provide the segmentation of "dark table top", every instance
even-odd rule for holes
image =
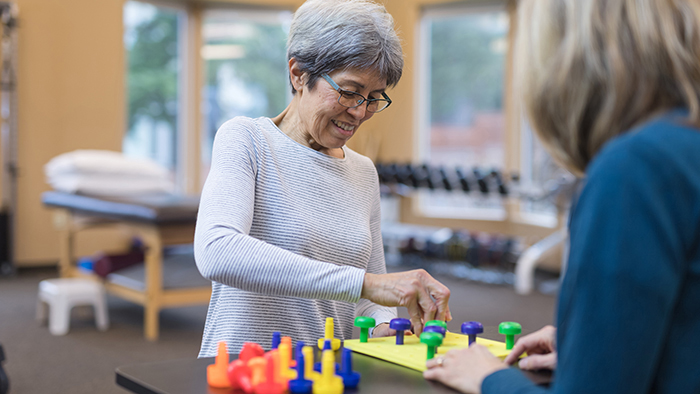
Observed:
[[[224,394],[241,393],[230,389],[220,389],[209,387],[206,378],[206,370],[207,366],[214,363],[214,358],[204,358],[200,359],[184,359],[135,365],[123,366],[116,369],[116,383],[120,386],[138,394]],[[352,392],[364,393],[397,392],[404,394],[443,393],[455,394],[455,391],[441,384],[425,380],[420,372],[414,370],[357,353],[353,353],[353,369],[361,374],[361,379],[358,388]],[[525,373],[529,378],[539,384],[547,384],[551,379],[551,375],[547,373]]]
[[[63,208],[83,214],[113,219],[146,222],[161,224],[178,223],[195,223],[199,205],[199,196],[188,196],[162,193],[158,194],[124,197],[104,197],[84,195],[52,191],[42,193],[42,201],[44,205],[52,207]]]

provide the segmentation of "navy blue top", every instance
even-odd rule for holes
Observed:
[[[684,125],[683,112],[677,111],[655,119],[609,142],[594,159],[587,171],[587,182],[572,213],[570,225],[571,246],[568,267],[561,287],[557,315],[558,366],[550,389],[535,386],[516,369],[498,371],[487,377],[482,384],[482,393],[636,393],[700,393],[700,177],[700,131]]]

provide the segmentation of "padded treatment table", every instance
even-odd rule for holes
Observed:
[[[199,274],[191,254],[179,255],[163,258],[163,246],[193,243],[199,197],[162,194],[133,197],[107,198],[51,191],[41,194],[44,205],[54,210],[54,223],[60,233],[60,248],[59,271],[61,277],[73,277],[89,275],[77,268],[73,250],[75,237],[78,232],[101,226],[124,226],[141,239],[146,247],[144,266],[133,266],[108,275],[105,281],[106,290],[116,296],[144,306],[144,335],[149,340],[157,340],[159,331],[159,312],[163,308],[208,303],[211,295],[211,283]]]

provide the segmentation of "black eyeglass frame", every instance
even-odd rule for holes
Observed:
[[[347,108],[356,108],[363,104],[363,103],[367,102],[367,111],[373,113],[378,113],[386,109],[391,105],[392,101],[387,94],[383,92],[382,95],[383,99],[369,99],[357,92],[346,90],[341,88],[332,80],[328,74],[322,74],[321,76],[341,95],[338,98],[338,103],[343,106]],[[348,106],[341,103],[340,100],[343,93],[353,94],[358,96],[362,98],[362,101],[353,106]],[[369,103],[377,101],[383,101],[387,102],[387,105],[381,109],[377,111],[369,111]]]

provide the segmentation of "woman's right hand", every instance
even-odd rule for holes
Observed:
[[[402,306],[407,308],[415,334],[420,335],[424,323],[430,320],[450,321],[452,317],[448,305],[450,290],[440,282],[436,280],[423,269],[386,274],[365,274],[361,297],[383,306]]]
[[[504,360],[504,362],[511,365],[518,360],[519,356],[526,352],[529,355],[519,361],[519,368],[525,370],[533,370],[544,369],[555,370],[557,362],[556,343],[556,328],[552,326],[545,326],[545,327],[531,334],[522,337],[518,339],[510,353]]]

